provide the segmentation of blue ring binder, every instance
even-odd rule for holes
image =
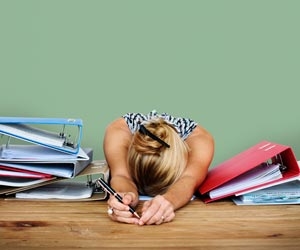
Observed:
[[[81,119],[63,118],[49,118],[27,117],[0,117],[0,134],[19,139],[25,141],[43,146],[67,153],[74,154],[78,154],[80,146],[82,137],[82,131],[83,123]],[[10,141],[8,140],[5,146],[9,146]],[[68,132],[72,131],[72,134],[69,134],[65,131],[69,129]],[[43,125],[48,127],[45,129],[40,127]],[[54,131],[54,127],[60,130],[58,131]],[[61,125],[60,129],[57,127]]]

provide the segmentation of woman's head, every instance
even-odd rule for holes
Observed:
[[[188,148],[185,142],[180,137],[176,130],[162,119],[154,119],[143,125],[145,129],[135,133],[132,140],[129,150],[128,159],[129,170],[134,181],[135,182],[140,193],[147,195],[154,196],[158,194],[162,194],[166,192],[170,185],[177,181],[185,168],[187,160]],[[151,137],[151,133],[163,141],[156,140]]]

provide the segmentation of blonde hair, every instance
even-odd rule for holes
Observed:
[[[176,130],[162,119],[155,119],[143,125],[149,131],[171,146],[169,148],[159,142],[140,132],[136,132],[133,137],[129,150],[128,157],[128,162],[129,170],[134,181],[137,186],[139,193],[151,196],[165,193],[172,184],[176,182],[186,167],[188,153],[189,149],[187,145],[180,137]]]

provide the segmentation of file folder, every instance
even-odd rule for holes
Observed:
[[[82,131],[83,123],[81,119],[53,118],[20,117],[0,117],[0,134],[7,136],[6,146],[9,146],[10,142],[10,138],[14,138],[46,147],[56,150],[71,154],[77,154],[79,150],[82,137]]]
[[[77,154],[67,154],[63,152],[54,150],[49,148],[38,145],[10,145],[8,148],[5,144],[0,149],[0,162],[53,162],[74,160],[87,160],[89,157],[84,150],[80,147]]]
[[[232,196],[236,196],[280,184],[298,179],[300,174],[300,170],[295,156],[293,150],[289,146],[267,141],[263,141],[243,151],[229,159],[216,166],[209,171],[206,178],[197,190],[205,203],[211,202],[217,200]],[[213,198],[209,196],[210,192],[218,188],[261,165],[262,164],[280,164],[283,168],[281,177],[274,180],[270,180],[256,185],[245,188],[242,187],[238,190]]]
[[[50,178],[53,176],[49,174],[44,174],[44,173],[27,170],[24,170],[17,168],[10,167],[3,165],[2,166],[0,162],[0,177],[25,178],[30,178],[34,179],[43,178]]]
[[[107,181],[109,177],[109,169],[105,160],[97,160],[92,162],[82,171],[75,178],[81,178],[81,184],[86,177],[85,185],[93,190],[91,197],[87,198],[75,198],[77,197],[72,198],[64,200],[71,201],[84,201],[99,200],[103,200],[107,198],[107,193],[102,189],[96,188],[96,180],[100,177]],[[76,179],[72,180],[64,178],[57,178],[45,182],[36,184],[28,187],[14,188],[0,187],[0,195],[4,196],[4,199],[12,201],[15,200],[35,200],[54,201],[58,201],[63,200],[55,198],[45,199],[42,196],[40,199],[36,197],[31,199],[28,194],[28,198],[16,198],[15,193],[27,192],[32,191],[33,193],[35,188],[37,189],[45,187],[45,190],[47,190],[47,186],[50,185],[55,187],[55,183],[60,183],[60,186],[65,185],[66,188],[71,187]]]
[[[93,150],[90,148],[83,148],[81,156],[85,155],[85,158],[78,158],[75,154],[75,156],[71,155],[65,158],[61,157],[57,157],[54,153],[53,157],[46,154],[49,157],[41,158],[30,158],[6,159],[0,158],[0,165],[21,170],[37,172],[53,176],[67,178],[74,178],[92,162],[93,158]],[[28,144],[29,148],[32,147]]]

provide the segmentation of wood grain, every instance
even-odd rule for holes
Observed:
[[[0,249],[6,250],[13,249],[76,249],[80,248],[93,249],[204,249],[300,249],[300,205],[262,206],[238,206],[230,201],[222,201],[205,204],[200,200],[191,201],[187,206],[177,211],[175,221],[161,225],[141,226],[112,222],[106,214],[107,206],[105,201],[77,202],[22,201],[6,200],[0,200]]]

